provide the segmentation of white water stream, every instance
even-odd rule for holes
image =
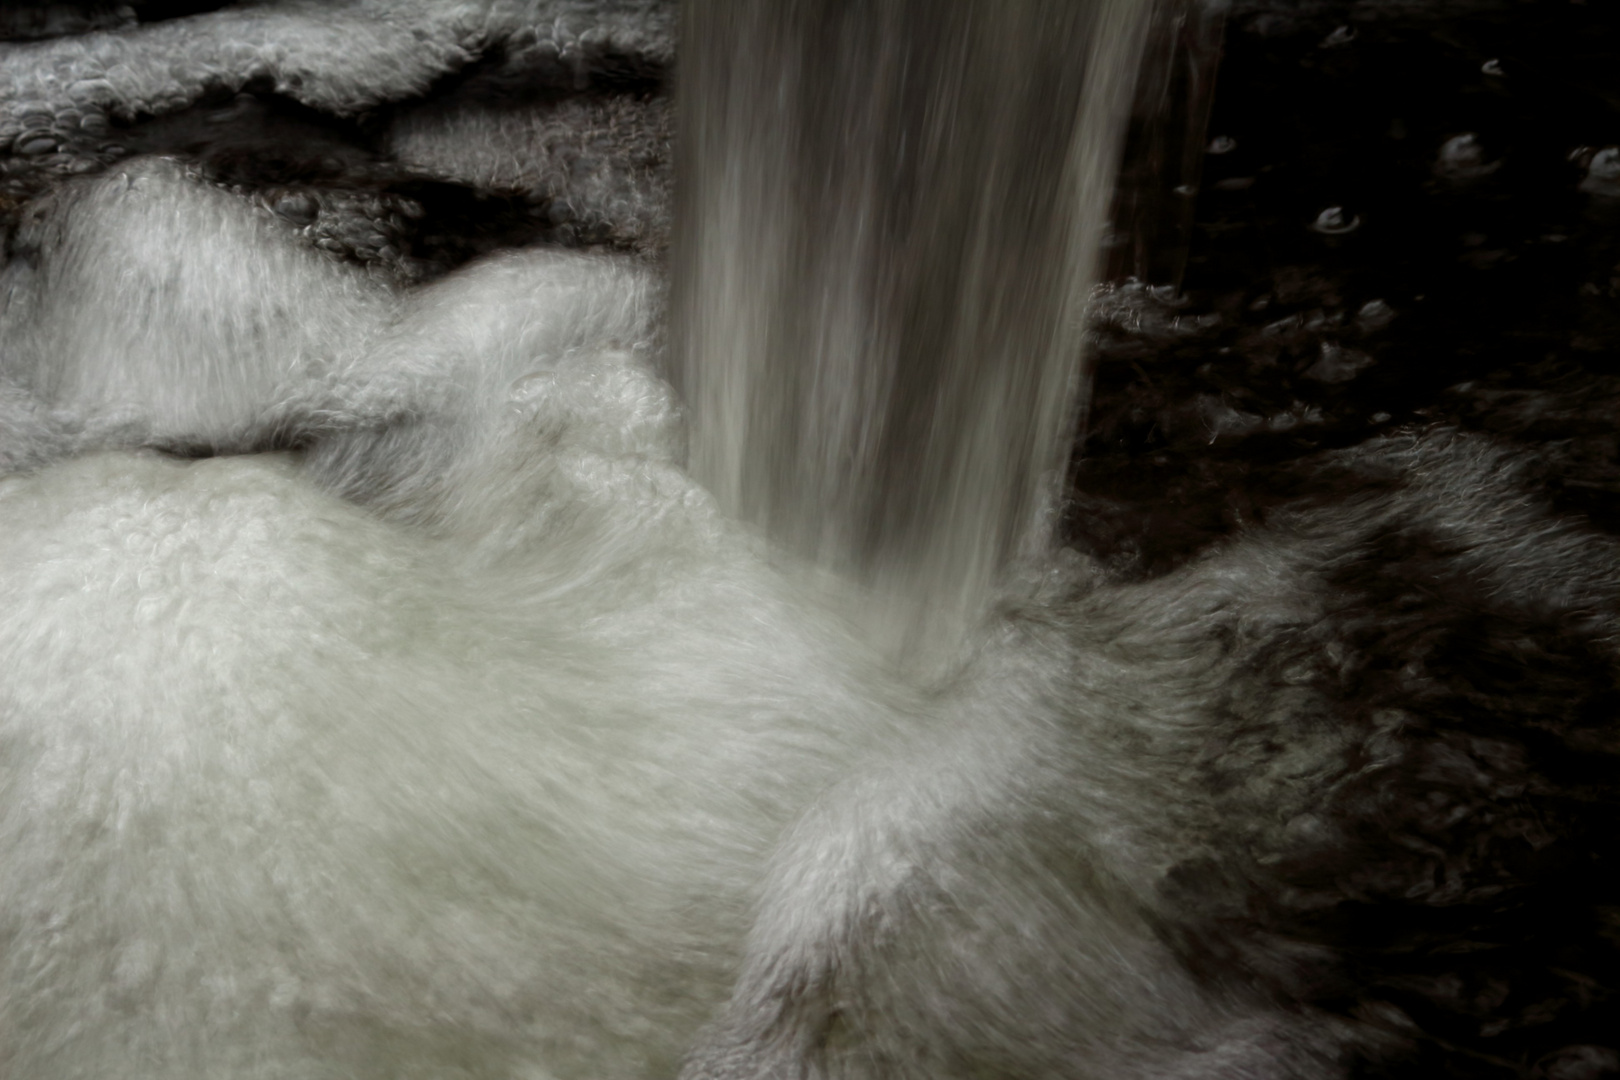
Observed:
[[[159,159],[65,185],[27,213],[0,292],[0,898],[0,1075],[38,1079],[580,1078],[691,1077],[1164,1077],[1233,1023],[1235,1068],[1271,1059],[1244,1006],[1197,987],[1152,930],[1153,888],[1181,837],[1175,769],[1205,738],[1192,721],[1215,680],[1189,627],[1231,603],[1218,575],[1204,592],[1108,593],[1014,624],[985,617],[1014,560],[1042,551],[1041,515],[1065,460],[1080,331],[1146,0],[701,3],[685,24],[683,196],[671,331],[651,272],[608,257],[538,252],[488,259],[428,288],[401,292],[309,248],[281,221]],[[657,373],[669,336],[688,413]],[[842,582],[834,605],[801,561]]]

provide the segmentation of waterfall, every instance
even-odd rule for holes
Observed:
[[[1151,2],[1147,0],[748,0],[694,0],[686,6],[678,92],[681,120],[672,338],[675,376],[691,412],[690,468],[729,512],[757,525],[784,550],[870,587],[865,623],[901,656],[946,655],[978,616],[1017,553],[1043,547],[1043,521],[1066,460],[1080,363],[1082,307],[1093,278]]]

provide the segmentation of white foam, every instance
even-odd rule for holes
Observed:
[[[837,609],[773,569],[758,538],[727,520],[682,468],[681,413],[656,370],[661,292],[645,268],[615,258],[514,253],[398,296],[296,248],[246,204],[155,162],[69,191],[34,223],[33,269],[17,271],[1,343],[31,390],[0,393],[0,451],[16,468],[0,490],[0,1074],[42,1078],[669,1077],[695,1046],[690,1075],[719,1078],[807,1069],[830,1044],[849,1076],[920,1077],[990,1060],[1021,1076],[1187,1077],[1212,1060],[1235,1075],[1322,1076],[1289,1025],[1235,992],[1198,987],[1154,933],[1155,884],[1208,822],[1179,804],[1182,768],[1207,744],[1219,680],[1204,630],[1255,588],[1237,567],[1136,593],[1102,590],[979,642],[980,657],[944,686],[918,686],[894,674]],[[298,444],[294,452],[183,461],[131,446],[249,439],[257,431]]]
[[[657,296],[643,270],[600,258],[551,255],[501,258],[414,296],[385,327],[386,296],[318,259],[296,257],[242,204],[153,164],[128,192],[102,181],[48,212],[39,259],[51,287],[27,307],[30,383],[93,427],[110,412],[162,440],[238,433],[294,399],[323,403],[302,417],[318,442],[303,464],[282,454],[181,463],[136,453],[96,454],[0,482],[0,644],[4,793],[0,1060],[19,1075],[390,1075],[461,1067],[492,1076],[532,1059],[557,1076],[667,1074],[724,988],[763,858],[790,817],[886,724],[855,688],[859,667],[828,622],[804,617],[676,465],[679,415],[644,354]],[[323,326],[353,349],[310,351]],[[263,319],[300,310],[297,332]],[[372,436],[405,416],[404,435]]]
[[[0,377],[28,389],[36,398],[104,430],[124,427],[129,438],[235,450],[272,434],[275,401],[318,378],[391,313],[389,289],[316,253],[271,215],[252,213],[234,196],[186,178],[180,165],[160,158],[133,162],[99,179],[67,186],[29,211],[12,245],[21,252],[0,273]]]
[[[497,43],[518,54],[546,57],[583,79],[605,56],[641,57],[651,66],[667,65],[672,56],[673,5],[656,0],[279,0],[250,4],[116,32],[99,32],[35,43],[6,45],[0,71],[0,143],[34,130],[49,131],[57,121],[75,126],[85,111],[159,115],[185,108],[211,89],[239,90],[251,81],[267,80],[277,92],[330,114],[353,115],[380,104],[420,96],[436,79],[459,69]]]

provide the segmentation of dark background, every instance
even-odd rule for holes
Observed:
[[[1098,307],[1094,391],[1066,517],[1071,540],[1129,578],[1157,577],[1290,508],[1355,499],[1363,478],[1334,466],[1360,443],[1450,428],[1486,436],[1520,461],[1533,498],[1611,535],[1620,526],[1620,177],[1606,176],[1600,151],[1620,143],[1620,10],[1612,3],[1547,0],[1533,3],[1238,3],[1228,17],[1208,133],[1216,150],[1203,158],[1181,291],[1160,282],[1116,284]],[[1401,744],[1424,763],[1335,808],[1353,841],[1330,860],[1289,870],[1228,917],[1232,938],[1258,932],[1333,955],[1336,975],[1298,993],[1313,1004],[1410,1040],[1398,1054],[1356,1064],[1364,1076],[1588,1079],[1620,1075],[1620,888],[1616,888],[1615,680],[1611,649],[1524,651],[1536,628],[1494,623],[1468,601],[1452,604],[1438,561],[1406,544],[1392,544],[1353,615],[1372,663],[1343,700],[1370,702],[1414,669],[1428,681]],[[1448,772],[1437,759],[1472,741],[1470,777]],[[1228,964],[1217,928],[1188,951]],[[1512,760],[1482,765],[1478,741],[1500,738]],[[1451,824],[1418,824],[1429,805],[1457,809]],[[1331,207],[1341,208],[1335,228],[1312,228]],[[1326,898],[1310,912],[1288,890]]]
[[[1445,423],[1507,439],[1544,464],[1550,497],[1609,531],[1620,528],[1615,422],[1620,354],[1620,176],[1607,184],[1587,180],[1593,155],[1620,142],[1620,14],[1612,3],[1541,0],[1533,3],[1253,3],[1236,5],[1228,19],[1209,132],[1236,145],[1204,158],[1181,296],[1122,295],[1100,320],[1093,408],[1074,477],[1077,494],[1069,519],[1076,540],[1128,573],[1152,575],[1177,564],[1215,538],[1264,518],[1267,506],[1303,493],[1293,462],[1403,425]],[[1355,228],[1335,235],[1310,228],[1332,206]],[[1441,163],[1447,142],[1470,134],[1474,159]]]

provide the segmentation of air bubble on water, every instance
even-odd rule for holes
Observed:
[[[1598,152],[1593,158],[1588,168],[1588,175],[1596,178],[1608,180],[1620,179],[1620,147],[1609,147]]]
[[[1486,161],[1484,147],[1476,134],[1470,132],[1455,136],[1445,141],[1441,146],[1434,168],[1435,175],[1443,179],[1456,182],[1466,182],[1492,174],[1500,168],[1502,161]]]
[[[290,192],[276,197],[272,204],[272,209],[279,216],[296,225],[302,226],[312,224],[319,215],[319,204],[310,194],[299,192]]]
[[[1620,197],[1620,147],[1611,146],[1603,149],[1593,155],[1587,168],[1587,174],[1579,186],[1581,191],[1609,198]]]
[[[1355,319],[1357,326],[1364,330],[1378,330],[1388,325],[1393,319],[1395,313],[1388,303],[1381,299],[1374,299],[1364,303],[1358,311]]]
[[[1310,230],[1327,235],[1342,235],[1353,231],[1360,227],[1362,220],[1359,215],[1348,215],[1342,206],[1330,206],[1320,213],[1310,226]]]
[[[1476,136],[1472,133],[1467,133],[1448,140],[1441,147],[1439,160],[1448,165],[1458,166],[1477,165],[1483,161],[1483,150]]]

